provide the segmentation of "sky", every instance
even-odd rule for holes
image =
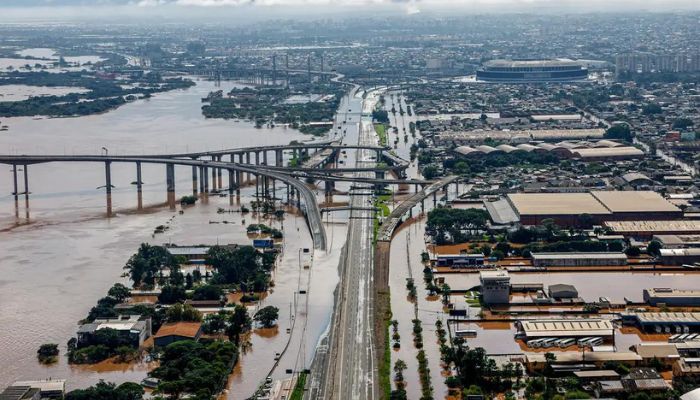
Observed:
[[[700,0],[0,0],[0,8],[6,17],[3,22],[25,19],[54,18],[98,18],[136,15],[140,16],[155,15],[173,17],[205,17],[212,14],[218,17],[254,14],[277,18],[287,16],[292,17],[342,13],[360,14],[369,11],[387,14],[416,14],[422,12],[466,13],[543,12],[657,11],[700,10]]]

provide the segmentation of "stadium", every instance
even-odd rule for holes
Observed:
[[[485,62],[480,69],[477,70],[476,77],[477,81],[494,82],[565,82],[586,80],[588,77],[588,70],[583,66],[571,60],[565,59],[556,59],[554,60],[494,60]]]

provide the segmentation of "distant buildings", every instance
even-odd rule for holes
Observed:
[[[565,253],[532,253],[532,264],[536,267],[549,267],[556,266],[571,267],[594,266],[622,266],[627,265],[627,257],[624,253],[608,252],[567,252]]]
[[[623,54],[615,56],[616,73],[619,74],[625,72],[641,73],[664,72],[689,72],[700,71],[700,53],[696,52],[691,54],[689,53],[663,54],[664,55],[645,53],[639,53]]]
[[[0,392],[0,400],[32,400],[55,399],[63,399],[65,392],[65,380],[47,379],[49,380],[29,381],[18,381]]]
[[[592,337],[599,337],[604,339],[612,339],[614,332],[614,328],[611,321],[604,319],[571,318],[573,319],[543,319],[521,320],[516,323],[522,334],[527,340],[539,338],[569,338]]]
[[[493,82],[565,82],[586,80],[588,77],[588,72],[587,68],[578,63],[571,60],[557,59],[559,60],[494,60],[485,62],[477,71],[476,75],[476,79],[480,81]]]
[[[700,306],[700,290],[683,290],[667,288],[651,288],[643,290],[643,300],[654,307],[661,304],[668,306]]]
[[[452,255],[445,254],[437,255],[435,265],[439,267],[464,268],[479,266],[483,266],[484,264],[485,258],[484,254],[478,253],[480,254],[450,254]]]

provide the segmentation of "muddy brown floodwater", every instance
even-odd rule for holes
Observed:
[[[0,165],[0,324],[0,388],[19,380],[54,378],[67,379],[68,389],[88,386],[102,379],[115,382],[140,381],[147,373],[148,365],[79,367],[69,366],[63,356],[66,342],[75,334],[77,323],[114,282],[123,281],[121,268],[140,243],[214,244],[251,243],[245,232],[245,225],[256,221],[254,216],[235,213],[217,214],[218,207],[229,208],[229,198],[212,196],[181,213],[162,207],[166,199],[164,166],[143,166],[143,198],[145,210],[136,213],[135,166],[127,164],[112,164],[114,218],[106,218],[104,189],[96,189],[104,183],[104,170],[101,164],[55,164],[31,165],[28,170],[30,195],[29,209],[21,198],[17,210],[12,195],[12,175],[9,166]],[[205,119],[200,115],[201,99],[212,90],[230,90],[235,83],[223,82],[220,88],[211,82],[198,81],[196,86],[185,90],[159,94],[148,100],[131,103],[109,113],[87,117],[54,119],[8,118],[2,120],[11,130],[0,133],[0,154],[100,154],[102,146],[112,154],[144,154],[198,151],[259,145],[286,144],[293,140],[310,140],[296,130],[281,128],[255,129],[250,123]],[[253,346],[241,359],[240,366],[231,379],[227,398],[244,399],[263,380],[273,363],[274,353],[285,347],[291,314],[297,321],[289,350],[274,377],[284,377],[286,368],[309,365],[316,343],[327,326],[333,302],[332,293],[337,281],[337,262],[346,227],[337,223],[328,223],[329,252],[313,252],[312,266],[308,271],[299,268],[299,249],[311,247],[311,238],[303,218],[289,213],[283,221],[264,222],[284,230],[283,252],[274,275],[275,287],[261,303],[251,307],[251,314],[257,306],[274,305],[280,308],[279,331],[253,331],[250,340]],[[62,355],[53,366],[41,366],[36,360],[36,351],[42,343],[59,343]],[[191,193],[191,169],[176,167],[177,197]],[[299,297],[294,308],[294,293],[305,287],[308,293],[305,298]],[[242,203],[252,200],[251,188],[242,190]],[[151,236],[157,225],[169,225],[165,233]]]

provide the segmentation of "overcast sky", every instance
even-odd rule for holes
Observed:
[[[23,19],[60,18],[94,18],[136,15],[141,16],[155,15],[173,17],[207,17],[241,16],[250,14],[277,18],[287,16],[292,17],[342,13],[366,13],[371,10],[373,16],[377,13],[398,14],[414,14],[422,12],[469,12],[473,13],[496,12],[567,12],[700,10],[700,0],[0,0],[0,6],[6,18],[0,19],[0,23]]]

